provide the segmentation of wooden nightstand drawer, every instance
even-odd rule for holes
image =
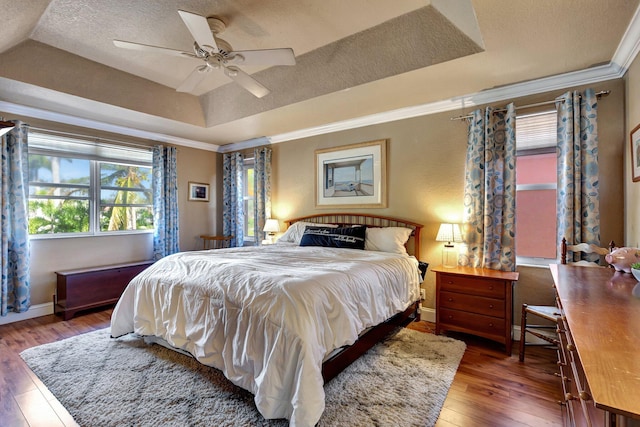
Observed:
[[[442,291],[440,297],[440,307],[448,308],[501,318],[505,318],[505,303],[504,299],[499,299],[483,297],[466,294]]]
[[[466,329],[477,335],[484,336],[505,336],[505,319],[488,316],[456,310],[440,308],[437,314],[439,320],[446,330],[447,325],[451,325]]]
[[[479,278],[448,274],[441,274],[441,291],[447,291],[456,292],[488,297],[499,298],[505,298],[505,282],[503,281],[490,280]]]
[[[432,269],[436,276],[436,334],[446,331],[456,331],[478,335],[504,344],[506,353],[511,356],[512,338],[512,299],[513,283],[518,280],[519,273],[515,272],[506,272],[495,270],[460,266],[453,268],[439,266]]]

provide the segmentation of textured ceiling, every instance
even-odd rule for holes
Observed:
[[[639,0],[537,0],[401,0],[266,0],[32,0],[26,1],[0,0],[5,19],[0,29],[0,102],[64,114],[60,120],[70,117],[120,126],[125,134],[128,129],[168,136],[168,140],[198,141],[219,145],[284,133],[398,109],[460,98],[492,89],[610,63],[637,9]],[[242,67],[273,92],[258,100],[220,73],[211,73],[193,94],[175,93],[175,89],[198,64],[198,60],[138,52],[116,48],[111,40],[118,39],[188,51],[194,41],[177,13],[181,9],[205,16],[218,15],[228,24],[221,36],[237,50],[292,47],[297,59],[296,67]]]

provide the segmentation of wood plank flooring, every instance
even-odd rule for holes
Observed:
[[[475,337],[453,333],[449,335],[467,342],[467,348],[436,425],[442,427],[490,426],[494,427],[541,426],[562,426],[560,407],[556,402],[560,399],[560,382],[556,376],[555,351],[540,347],[528,347],[526,360],[524,364],[518,362],[517,354],[507,358],[501,345]],[[62,321],[60,317],[51,315],[0,326],[0,427],[43,426],[73,426],[77,425],[68,413],[20,358],[19,353],[24,349],[102,328],[108,327],[112,309],[80,313],[68,321]],[[426,322],[415,322],[408,327],[427,333],[433,333],[434,325]]]

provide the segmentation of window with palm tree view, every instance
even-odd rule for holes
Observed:
[[[29,231],[30,235],[93,234],[117,232],[133,232],[153,229],[153,206],[151,182],[152,172],[150,151],[95,143],[90,141],[82,141],[56,136],[36,134],[30,135],[29,158]]]

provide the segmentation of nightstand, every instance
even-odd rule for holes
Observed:
[[[440,266],[432,269],[436,274],[436,335],[447,330],[467,333],[486,338],[504,344],[506,353],[511,356],[512,336],[512,291],[513,283],[518,280],[519,272],[508,272],[479,268],[461,267],[448,268]]]

